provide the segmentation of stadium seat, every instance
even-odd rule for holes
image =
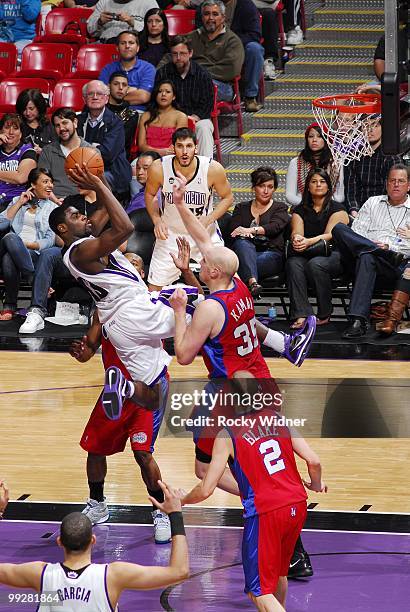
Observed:
[[[214,106],[211,114],[211,118],[214,129],[214,140],[216,147],[217,159],[220,163],[222,161],[221,140],[219,130],[218,118],[221,113],[236,113],[237,131],[238,138],[240,138],[243,133],[243,121],[241,105],[241,100],[239,86],[240,76],[236,76],[233,81],[232,84],[234,92],[234,96],[232,101],[217,101],[217,88],[214,84]]]
[[[0,78],[2,79],[11,73],[16,70],[17,60],[17,49],[14,43],[0,42]]]
[[[73,50],[69,45],[61,44],[58,45],[49,43],[32,43],[23,48],[21,66],[21,70],[14,72],[11,76],[18,78],[23,77],[38,77],[49,80],[52,84],[63,78],[65,74],[71,70],[73,58]]]
[[[8,77],[0,83],[0,113],[5,113],[16,112],[15,106],[18,96],[24,89],[35,88],[39,89],[45,98],[49,100],[51,88],[49,83],[47,80],[39,78],[16,78]]]
[[[168,34],[172,36],[180,34],[185,34],[195,29],[195,21],[196,11],[191,9],[187,9],[181,10],[172,9],[170,10],[165,10],[164,12],[166,16],[168,24]]]
[[[87,20],[94,10],[91,8],[84,7],[82,8],[64,8],[51,10],[46,17],[44,35],[53,35],[57,34],[64,35],[68,31],[77,29],[75,26],[78,26],[78,34],[86,38],[88,37],[87,26]],[[69,27],[73,24],[73,28]]]
[[[86,79],[65,79],[57,82],[53,92],[50,113],[52,113],[56,108],[65,107],[71,108],[76,111],[81,111],[84,106],[84,100],[82,94],[82,87],[90,80]]]
[[[81,78],[92,79],[97,78],[103,67],[109,63],[119,60],[119,54],[117,48],[114,44],[89,44],[81,47],[78,53],[77,60],[77,66],[76,71],[65,75],[68,78]]]

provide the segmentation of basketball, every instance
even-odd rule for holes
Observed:
[[[80,147],[70,152],[65,161],[65,172],[69,175],[68,171],[75,168],[75,164],[77,164],[81,167],[85,163],[89,172],[100,177],[101,177],[104,171],[104,164],[101,156],[98,150],[90,147]]]

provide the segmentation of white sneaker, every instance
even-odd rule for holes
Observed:
[[[303,33],[299,25],[297,25],[294,29],[290,30],[287,34],[287,44],[292,45],[297,45],[303,42]]]
[[[99,502],[90,498],[87,501],[86,506],[83,510],[82,513],[86,515],[91,521],[93,525],[102,523],[108,520],[109,516],[109,510],[104,498],[103,502]]]
[[[264,69],[263,67],[264,75],[265,79],[270,80],[274,80],[276,79],[276,75],[275,66],[272,58],[268,58],[264,60]]]
[[[19,333],[34,333],[37,331],[44,329],[44,325],[45,326],[43,317],[36,312],[30,311],[27,315],[25,322],[21,325],[19,329]]]
[[[168,515],[162,512],[159,509],[152,512],[153,521],[154,525],[155,544],[165,544],[171,542],[171,532],[170,521]]]

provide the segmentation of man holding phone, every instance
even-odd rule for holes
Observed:
[[[143,30],[144,22],[144,18],[147,11],[153,8],[158,8],[158,3],[154,0],[100,0],[97,5],[94,11],[87,21],[87,28],[90,35],[98,39],[102,43],[116,43],[118,35],[127,28],[135,30],[139,32]]]

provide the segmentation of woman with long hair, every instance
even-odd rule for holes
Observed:
[[[152,94],[150,103],[146,112],[145,111],[140,119],[138,137],[138,145],[140,152],[151,151],[156,151],[160,156],[173,154],[172,141],[172,136],[176,129],[188,126],[188,117],[177,108],[175,85],[169,80],[163,80],[157,84]]]
[[[316,123],[313,123],[307,127],[305,134],[305,145],[303,150],[299,153],[297,157],[291,159],[288,168],[286,179],[286,201],[292,206],[298,206],[302,201],[302,195],[304,190],[306,178],[310,171],[315,168],[321,168],[326,171],[330,178],[332,186],[332,197],[335,202],[344,202],[343,168],[336,167],[331,152],[325,140],[320,126]]]
[[[255,299],[260,297],[261,287],[258,281],[266,277],[278,274],[283,271],[284,232],[289,222],[289,218],[286,204],[274,201],[274,193],[278,185],[277,175],[274,169],[267,166],[256,168],[251,174],[251,182],[254,193],[254,200],[240,203],[234,209],[231,221],[231,236],[234,240],[232,247],[239,259],[239,276],[247,284],[252,295]]]
[[[329,322],[332,309],[332,279],[342,273],[341,257],[339,252],[329,249],[333,227],[338,223],[349,224],[349,217],[343,206],[332,199],[332,184],[329,175],[322,168],[315,168],[308,173],[302,199],[302,203],[294,209],[291,220],[291,235],[286,264],[287,283],[290,299],[290,316],[293,321],[292,328],[297,329],[302,328],[307,317],[314,313],[308,298],[308,287],[313,288],[317,298],[317,325],[323,325]]]
[[[168,21],[165,14],[160,8],[152,8],[145,13],[144,22],[144,27],[142,31],[139,35],[139,40],[140,46],[138,54],[138,58],[148,62],[157,67],[159,63],[162,59],[169,51]]]
[[[47,274],[43,266],[39,265],[42,260],[42,253],[55,247],[55,235],[48,223],[49,214],[57,206],[51,199],[53,192],[53,177],[48,169],[36,168],[29,173],[27,189],[20,196],[15,197],[1,216],[10,222],[12,230],[1,239],[0,244],[5,292],[5,296],[3,309],[0,313],[0,320],[11,320],[17,307],[17,299],[21,275],[31,280],[39,270],[45,278],[38,278],[33,287],[33,297],[32,301],[36,307],[46,309],[45,303],[49,286],[45,286]]]
[[[18,97],[16,103],[16,110],[22,121],[21,129],[22,133],[23,141],[32,144],[37,154],[39,154],[44,146],[52,142],[58,140],[53,127],[46,116],[47,108],[47,103],[39,89],[26,89],[21,92]]]

